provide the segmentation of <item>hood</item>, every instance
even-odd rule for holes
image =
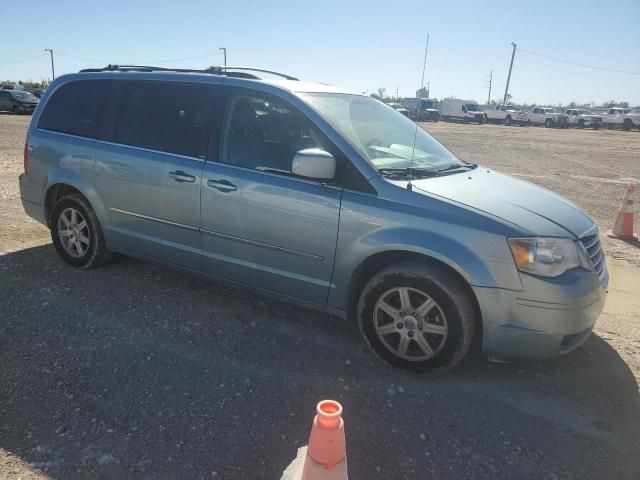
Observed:
[[[484,212],[516,225],[534,235],[569,237],[577,238],[593,226],[594,222],[587,214],[566,199],[550,191],[527,182],[478,166],[472,171],[412,181],[413,191],[418,194],[439,196]],[[407,182],[392,182],[406,187]]]

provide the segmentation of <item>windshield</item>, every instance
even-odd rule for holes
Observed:
[[[413,167],[417,170],[427,170],[432,172],[462,164],[456,157],[423,129],[403,115],[387,107],[375,99],[358,95],[315,93],[299,95],[308,103],[359,150],[376,169],[401,169]],[[415,152],[413,147],[415,137]]]
[[[18,100],[23,101],[38,101],[37,97],[29,92],[19,91],[13,91],[12,93],[14,97]]]
[[[481,110],[478,104],[465,104],[466,107],[468,111],[481,111]]]

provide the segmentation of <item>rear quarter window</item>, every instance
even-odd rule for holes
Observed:
[[[38,128],[51,131],[91,138],[97,138],[100,124],[100,115],[108,96],[110,82],[105,80],[80,80],[65,84],[56,90],[46,104],[38,122]]]

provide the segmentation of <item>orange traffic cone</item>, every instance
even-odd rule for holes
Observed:
[[[341,417],[342,413],[342,407],[338,402],[330,400],[324,400],[318,403],[309,440],[308,447],[299,448],[296,459],[289,465],[280,480],[347,480],[346,446],[344,428],[344,422]]]
[[[609,230],[607,234],[609,237],[627,240],[638,240],[638,235],[634,233],[633,222],[633,208],[634,202],[632,198],[633,194],[635,193],[636,185],[630,184],[628,186],[624,196],[622,204],[618,213],[616,221],[612,230]]]

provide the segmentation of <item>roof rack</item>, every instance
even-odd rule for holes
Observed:
[[[195,73],[203,73],[221,75],[233,77],[256,79],[261,78],[248,72],[255,72],[266,73],[282,77],[288,80],[298,81],[299,79],[285,74],[269,70],[243,66],[212,66],[205,69],[185,69],[137,65],[124,65],[110,64],[102,68],[92,68],[80,70],[80,73],[90,73],[110,71],[126,71],[149,72],[157,71],[164,72]]]

